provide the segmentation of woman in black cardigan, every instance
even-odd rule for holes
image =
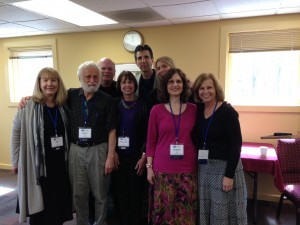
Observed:
[[[117,88],[122,92],[123,96],[120,98],[116,99],[117,115],[117,147],[116,151],[119,156],[119,165],[117,170],[113,174],[112,181],[116,207],[119,214],[120,224],[125,225],[131,225],[142,224],[143,193],[145,189],[146,177],[144,172],[146,163],[145,150],[145,146],[147,133],[148,115],[149,114],[147,105],[142,99],[138,99],[134,94],[137,88],[137,82],[133,74],[128,71],[123,71],[119,76],[117,82]]]

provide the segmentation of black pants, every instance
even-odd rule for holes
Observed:
[[[142,224],[143,196],[146,181],[146,177],[145,173],[140,176],[137,175],[137,171],[135,168],[137,160],[130,160],[122,161],[120,158],[120,162],[118,170],[113,172],[112,176],[113,192],[116,207],[119,214],[120,224],[123,225],[133,225]]]

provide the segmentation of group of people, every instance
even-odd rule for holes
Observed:
[[[128,71],[122,71],[117,80],[113,80],[115,73],[115,64],[110,58],[101,58],[98,63],[85,62],[80,65],[77,74],[82,87],[66,90],[58,72],[52,68],[44,68],[38,73],[32,97],[28,100],[22,102],[22,109],[18,110],[14,118],[11,142],[11,151],[13,170],[18,176],[18,199],[17,210],[20,214],[19,221],[24,223],[29,216],[31,225],[60,225],[73,218],[72,213],[76,212],[76,225],[107,225],[107,196],[110,188],[120,225],[162,224],[179,225],[247,224],[247,199],[246,188],[240,156],[242,138],[238,114],[230,104],[224,101],[225,96],[219,81],[213,74],[207,73],[200,74],[192,85],[182,70],[176,67],[173,60],[166,56],[158,58],[154,63],[153,50],[147,45],[139,45],[134,52],[135,61],[142,73],[136,76]],[[148,212],[148,221],[144,223],[145,207]]]

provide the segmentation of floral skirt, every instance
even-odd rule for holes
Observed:
[[[167,173],[163,173],[155,172],[155,184],[150,187],[149,202],[149,215],[148,219],[150,224],[157,225],[195,225],[197,218],[196,219],[197,211],[197,173],[177,173],[173,174]]]

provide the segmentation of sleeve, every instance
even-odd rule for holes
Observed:
[[[20,115],[21,109],[20,111],[19,109],[14,118],[13,123],[11,138],[11,160],[13,167],[17,167],[18,165],[19,156],[20,148],[21,127],[21,122]]]
[[[149,116],[149,112],[147,104],[143,102],[142,111],[142,117],[143,125],[142,123],[143,128],[142,133],[143,131],[143,142],[142,142],[143,144],[141,150],[141,152],[145,153],[146,151],[146,146],[147,136],[148,126]]]
[[[227,114],[226,119],[227,117],[227,121],[225,129],[229,143],[229,154],[227,166],[225,172],[225,176],[229,178],[233,178],[234,176],[237,165],[240,158],[241,149],[242,143],[242,137],[240,125],[238,117],[238,113],[232,108]]]
[[[157,114],[157,109],[158,109],[155,105],[150,112],[150,115],[148,125],[148,129],[146,147],[146,156],[149,157],[154,157],[156,147],[158,136],[158,131]]]

